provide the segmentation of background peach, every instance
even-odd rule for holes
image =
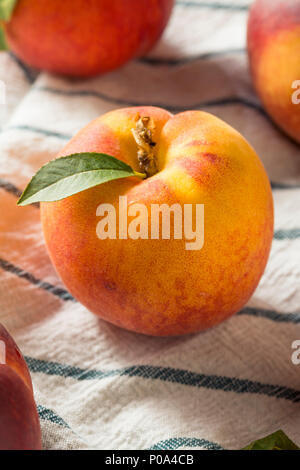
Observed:
[[[174,0],[62,0],[18,0],[11,20],[5,28],[7,40],[11,50],[25,62],[34,67],[65,75],[85,77],[109,71],[120,66],[129,60],[138,57],[147,53],[160,37],[170,16]]]
[[[292,96],[295,91],[292,87],[293,82],[300,79],[300,0],[257,0],[251,8],[248,25],[248,49],[251,69],[254,85],[267,111],[278,126],[291,137],[300,143],[300,105],[292,103]]]
[[[4,327],[0,323],[0,341],[5,344],[6,360],[5,364],[0,364],[0,450],[37,450],[41,449],[41,433],[37,409],[34,401],[31,378],[25,361],[17,345]]]

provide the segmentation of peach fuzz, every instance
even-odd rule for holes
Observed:
[[[300,79],[300,0],[257,0],[251,7],[248,24],[248,49],[251,71],[255,88],[266,110],[277,125],[288,135],[300,143],[300,105],[293,102],[292,97],[296,90],[291,86],[295,81]]]
[[[133,177],[112,181],[81,192],[60,201],[41,203],[41,216],[44,234],[50,256],[60,276],[71,293],[90,310],[111,323],[141,333],[160,336],[177,335],[199,331],[220,323],[243,307],[254,291],[266,266],[273,234],[273,202],[269,181],[261,162],[252,148],[238,132],[213,115],[199,111],[188,111],[173,116],[165,110],[153,107],[134,107],[112,111],[94,120],[79,132],[64,148],[60,156],[81,152],[104,152],[126,162],[138,172],[137,146],[132,133],[137,115],[151,117],[155,126],[153,133],[158,170],[156,174],[143,180]],[[151,204],[205,204],[205,239],[203,249],[196,251],[185,250],[185,240],[119,239],[100,240],[96,235],[96,209],[100,203],[112,203],[118,212],[118,195],[126,195],[129,203],[141,202],[150,210]]]
[[[10,49],[27,64],[34,67],[63,75],[87,77],[106,72],[119,67],[131,59],[139,57],[147,53],[159,39],[168,21],[175,0],[62,0],[18,0],[11,19],[5,26],[6,37]]]

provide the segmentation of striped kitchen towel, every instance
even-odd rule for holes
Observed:
[[[110,74],[88,80],[73,81],[31,70],[10,53],[0,53],[0,78],[6,85],[6,106],[1,105],[0,162],[0,321],[10,330],[26,357],[32,376],[41,421],[44,449],[169,449],[188,448],[211,449],[238,449],[255,439],[281,428],[294,440],[300,444],[300,366],[292,363],[292,343],[300,337],[300,148],[273,126],[252,89],[245,50],[246,21],[250,2],[246,0],[178,0],[172,18],[162,39],[148,57],[133,62]],[[59,280],[46,253],[36,206],[16,207],[16,200],[32,175],[42,164],[52,159],[70,137],[93,118],[114,108],[141,104],[158,105],[176,113],[188,109],[201,109],[215,114],[239,130],[252,144],[263,161],[272,183],[275,206],[275,234],[268,266],[258,288],[246,308],[219,326],[199,334],[173,338],[147,337],[122,330],[99,319],[72,298]]]

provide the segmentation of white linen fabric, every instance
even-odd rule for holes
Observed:
[[[0,78],[6,85],[6,105],[1,105],[0,162],[0,321],[9,329],[25,356],[31,372],[42,428],[44,449],[239,449],[251,441],[281,428],[300,444],[300,366],[292,363],[292,343],[300,338],[300,147],[281,133],[266,115],[252,87],[248,69],[246,49],[246,28],[249,0],[178,0],[164,36],[147,58],[137,60],[110,74],[87,80],[71,80],[31,70],[8,52],[0,53]],[[39,210],[34,206],[16,207],[17,197],[39,167],[54,157],[68,139],[92,119],[112,109],[139,104],[158,105],[176,113],[188,109],[201,109],[215,114],[239,130],[254,147],[264,163],[272,184],[275,207],[275,233],[269,262],[260,284],[247,306],[239,313],[219,326],[199,334],[173,338],[154,338],[128,332],[101,320],[71,298],[52,267],[45,248],[39,218]]]

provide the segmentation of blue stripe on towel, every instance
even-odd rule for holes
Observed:
[[[40,134],[51,137],[56,137],[60,139],[68,140],[71,139],[72,135],[49,130],[33,126],[25,125],[15,125],[7,127],[1,131],[4,132],[12,130],[20,130],[32,132]]]
[[[2,178],[0,178],[0,188],[5,190],[7,192],[17,197],[18,198],[21,196],[22,192],[23,191],[18,188],[12,183],[7,180],[5,180]]]
[[[26,78],[28,82],[32,84],[34,82],[37,75],[37,73],[32,69],[28,66],[20,59],[11,52],[8,52],[9,55],[12,59],[19,67],[23,72],[25,77]]]
[[[137,60],[138,62],[148,64],[152,66],[156,66],[160,65],[167,66],[175,66],[182,65],[200,60],[206,60],[233,54],[245,54],[245,48],[232,48],[230,49],[226,49],[217,51],[205,52],[197,55],[187,56],[179,58],[173,57],[175,58],[153,57],[143,57]]]
[[[202,447],[208,450],[224,450],[220,445],[205,439],[192,438],[180,437],[176,437],[165,440],[162,440],[152,446],[148,450],[173,450],[177,449],[181,447]],[[52,410],[41,405],[37,405],[38,414],[40,419],[53,423],[67,429],[71,429],[71,427],[56,413]]]
[[[64,364],[37,359],[27,356],[26,359],[30,372],[71,378],[78,381],[89,380],[96,380],[119,376],[137,377],[145,379],[156,380],[188,386],[241,394],[248,393],[261,395],[283,399],[296,403],[300,402],[300,390],[278,385],[261,383],[261,382],[224,376],[200,374],[183,369],[177,369],[170,367],[164,367],[148,365],[139,365],[104,371],[92,369],[84,369],[77,367]]]
[[[37,408],[40,419],[49,421],[65,428],[69,428],[70,430],[70,426],[58,415],[53,411],[52,410],[41,405],[37,405]]]
[[[236,96],[231,96],[213,100],[204,101],[197,103],[174,106],[170,104],[159,102],[149,102],[148,105],[167,109],[172,112],[181,112],[192,109],[199,109],[216,106],[224,106],[241,105],[255,110],[268,119],[268,116],[260,105],[245,98]],[[93,90],[81,89],[83,90],[63,89],[55,88],[47,86],[37,86],[32,88],[32,91],[48,92],[54,94],[72,97],[84,97],[88,96],[98,98],[115,105],[130,106],[141,106],[145,103],[143,102],[108,96],[107,94]]]
[[[274,239],[279,240],[287,240],[285,239],[294,240],[300,237],[300,229],[298,228],[294,228],[296,229],[283,230],[279,230],[275,231],[274,235]]]
[[[33,274],[5,260],[0,258],[0,268],[19,277],[24,279],[42,289],[62,299],[60,300],[77,302],[67,290],[61,288],[36,278]],[[276,322],[285,323],[293,323],[295,324],[300,323],[300,313],[281,313],[276,311],[258,308],[246,307],[244,309],[237,313],[237,315],[249,315],[268,319]]]
[[[259,308],[246,307],[236,314],[238,315],[247,315],[254,316],[260,318],[266,318],[266,319],[281,323],[292,323],[296,324],[300,323],[300,313],[281,313],[276,311]]]
[[[162,440],[150,447],[148,450],[173,450],[177,449],[181,447],[202,447],[208,450],[224,450],[220,445],[205,439],[192,438],[180,437],[176,437],[165,440]],[[56,413],[52,410],[41,405],[37,405],[38,414],[40,419],[51,422],[64,428],[71,429],[71,427]]]
[[[35,286],[44,290],[58,297],[63,300],[68,301],[76,301],[67,290],[44,281],[37,278],[31,273],[13,264],[2,258],[0,258],[0,268],[7,272],[15,275],[20,278],[24,279]]]
[[[176,437],[165,440],[162,440],[150,447],[149,450],[175,450],[182,447],[200,447],[204,448],[208,450],[225,450],[220,445],[205,439],[194,438],[184,437]]]
[[[147,56],[136,59],[136,62],[147,64],[151,66],[156,66],[160,65],[167,66],[178,66],[197,61],[202,60],[207,60],[228,55],[237,54],[244,54],[247,50],[243,48],[230,48],[227,49],[212,51],[203,52],[196,55],[181,57],[165,58],[167,57],[147,57]],[[28,82],[32,84],[35,80],[36,74],[27,66],[21,60],[11,53],[9,52],[10,56],[23,72]]]
[[[300,189],[300,184],[289,184],[278,182],[271,182],[271,186],[273,190],[295,190]]]
[[[176,0],[176,5],[186,7],[200,8],[221,9],[233,11],[245,11],[247,12],[249,8],[249,5],[242,5],[227,3],[227,4],[219,2],[199,1],[194,1]]]

